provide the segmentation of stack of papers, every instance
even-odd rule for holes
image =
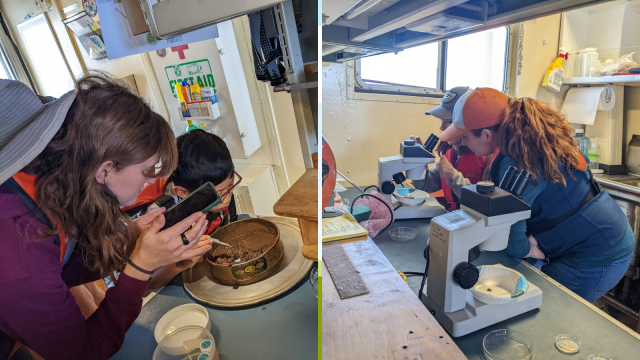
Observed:
[[[366,239],[368,233],[353,217],[349,212],[344,212],[343,214],[337,217],[329,218],[322,218],[322,242],[350,239]]]

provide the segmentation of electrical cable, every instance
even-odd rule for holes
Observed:
[[[428,276],[429,260],[429,244],[430,238],[428,238],[427,241],[427,245],[423,253],[423,255],[426,261],[425,271],[424,274],[418,294],[418,297],[421,301],[424,287]]]
[[[364,189],[364,193],[365,192],[369,189],[373,187],[377,189],[376,190],[380,193],[382,193],[379,187],[375,185],[372,185],[367,187]]]
[[[393,216],[393,211],[390,206],[381,199],[374,195],[364,193],[359,195],[353,200],[353,201],[350,208],[350,213],[353,213],[353,207],[358,199],[362,197],[369,196],[370,196],[376,199],[385,205],[389,211],[391,216],[389,224],[378,233],[379,234],[383,232],[389,228],[389,227],[393,222],[394,217]]]

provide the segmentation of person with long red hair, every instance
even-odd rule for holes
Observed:
[[[492,155],[490,167],[491,180],[497,184],[510,166],[531,172],[532,179],[521,198],[531,206],[531,218],[512,224],[506,253],[514,257],[543,260],[544,264],[541,268],[543,272],[588,301],[593,302],[611,289],[622,279],[630,264],[635,244],[633,232],[624,214],[612,198],[598,186],[578,148],[571,137],[572,128],[565,116],[542,102],[531,98],[513,99],[495,89],[479,88],[465,94],[454,107],[453,124],[441,136],[441,142],[461,136],[463,145],[467,146],[478,156]]]

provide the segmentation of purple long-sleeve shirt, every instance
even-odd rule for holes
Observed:
[[[38,240],[45,226],[32,216],[26,205],[4,185],[0,187],[0,358],[5,358],[12,349],[15,341],[21,342],[48,360],[61,359],[107,359],[116,353],[122,346],[126,332],[140,313],[143,294],[149,282],[135,279],[122,273],[117,284],[106,292],[105,298],[92,316],[85,320],[71,293],[68,288],[99,279],[99,275],[84,266],[80,252],[76,251],[63,269],[60,260],[60,247],[54,243],[54,237]]]

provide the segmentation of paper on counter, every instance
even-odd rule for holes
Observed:
[[[568,92],[562,110],[566,113],[568,122],[578,124],[593,125],[598,110],[605,111],[611,111],[615,104],[615,93],[612,89],[612,96],[610,102],[606,103],[605,99],[606,93],[606,87],[585,87],[581,88],[571,88]]]

